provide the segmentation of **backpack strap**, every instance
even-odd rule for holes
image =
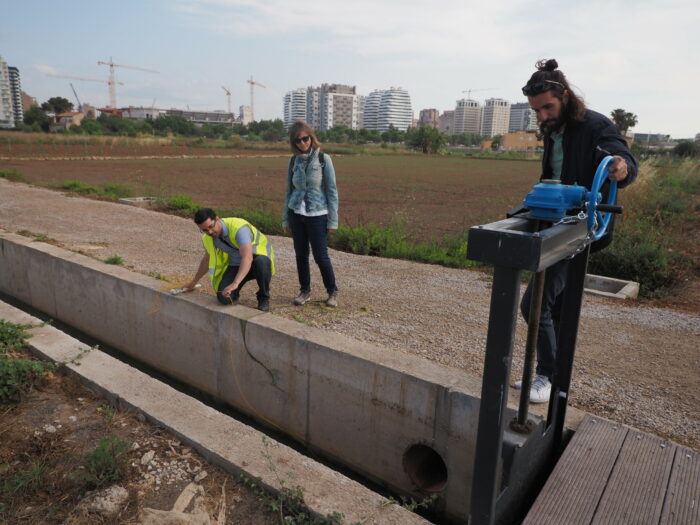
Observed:
[[[322,169],[322,171],[325,167],[325,159],[324,154],[319,148],[318,153],[318,157],[320,165]]]

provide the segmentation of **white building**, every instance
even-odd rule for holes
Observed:
[[[471,99],[461,99],[456,102],[453,119],[454,125],[452,134],[460,134],[464,133],[477,134],[481,134],[482,108],[479,102]]]
[[[18,123],[23,121],[23,106],[21,93],[21,85],[19,69],[16,67],[8,66],[8,70],[14,115],[15,122]]]
[[[413,124],[413,114],[411,104],[410,96],[407,91],[402,88],[392,88],[385,90],[375,90],[368,95],[365,101],[362,119],[365,128],[382,132],[387,131],[392,125],[396,130],[405,131]]]
[[[307,120],[307,98],[308,90],[305,88],[300,88],[286,93],[284,97],[284,102],[283,117],[284,125],[288,128],[297,120]]]
[[[496,135],[502,135],[508,132],[510,116],[510,104],[506,100],[498,98],[486,99],[482,114],[481,130],[480,135],[487,137],[493,137]]]
[[[0,55],[0,128],[15,128],[15,116],[12,92],[10,80],[10,75],[7,64]]]
[[[241,105],[239,109],[240,114],[239,120],[241,124],[246,125],[253,121],[253,115],[252,108],[249,106]]]
[[[148,119],[153,120],[157,119],[159,116],[167,114],[167,110],[150,107],[136,107],[130,106],[130,107],[121,109],[121,117],[133,120],[144,120]]]
[[[519,131],[537,131],[537,124],[536,115],[528,103],[517,103],[511,105],[508,132],[513,133]]]

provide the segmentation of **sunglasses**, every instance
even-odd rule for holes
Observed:
[[[306,143],[310,140],[310,136],[306,135],[308,136],[300,137],[296,138],[295,141],[296,144],[305,143]]]
[[[551,80],[544,80],[532,84],[528,84],[522,88],[522,93],[526,96],[532,96],[537,95],[549,90],[554,89],[558,86],[563,91],[565,90],[565,86],[559,82]]]

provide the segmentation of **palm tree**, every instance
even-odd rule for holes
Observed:
[[[624,136],[628,129],[633,127],[637,124],[638,120],[636,115],[630,112],[627,112],[623,109],[619,108],[611,111],[611,117],[616,126],[620,132]]]

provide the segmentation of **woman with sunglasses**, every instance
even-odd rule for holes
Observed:
[[[338,294],[333,267],[328,252],[328,234],[338,228],[338,196],[333,165],[329,156],[320,151],[320,144],[312,128],[304,121],[297,121],[290,128],[290,144],[293,155],[289,162],[283,219],[283,225],[287,233],[291,229],[293,238],[300,289],[299,294],[292,303],[299,306],[306,303],[311,297],[311,281],[309,261],[309,246],[320,271],[328,296],[325,305],[335,308],[338,304]]]

